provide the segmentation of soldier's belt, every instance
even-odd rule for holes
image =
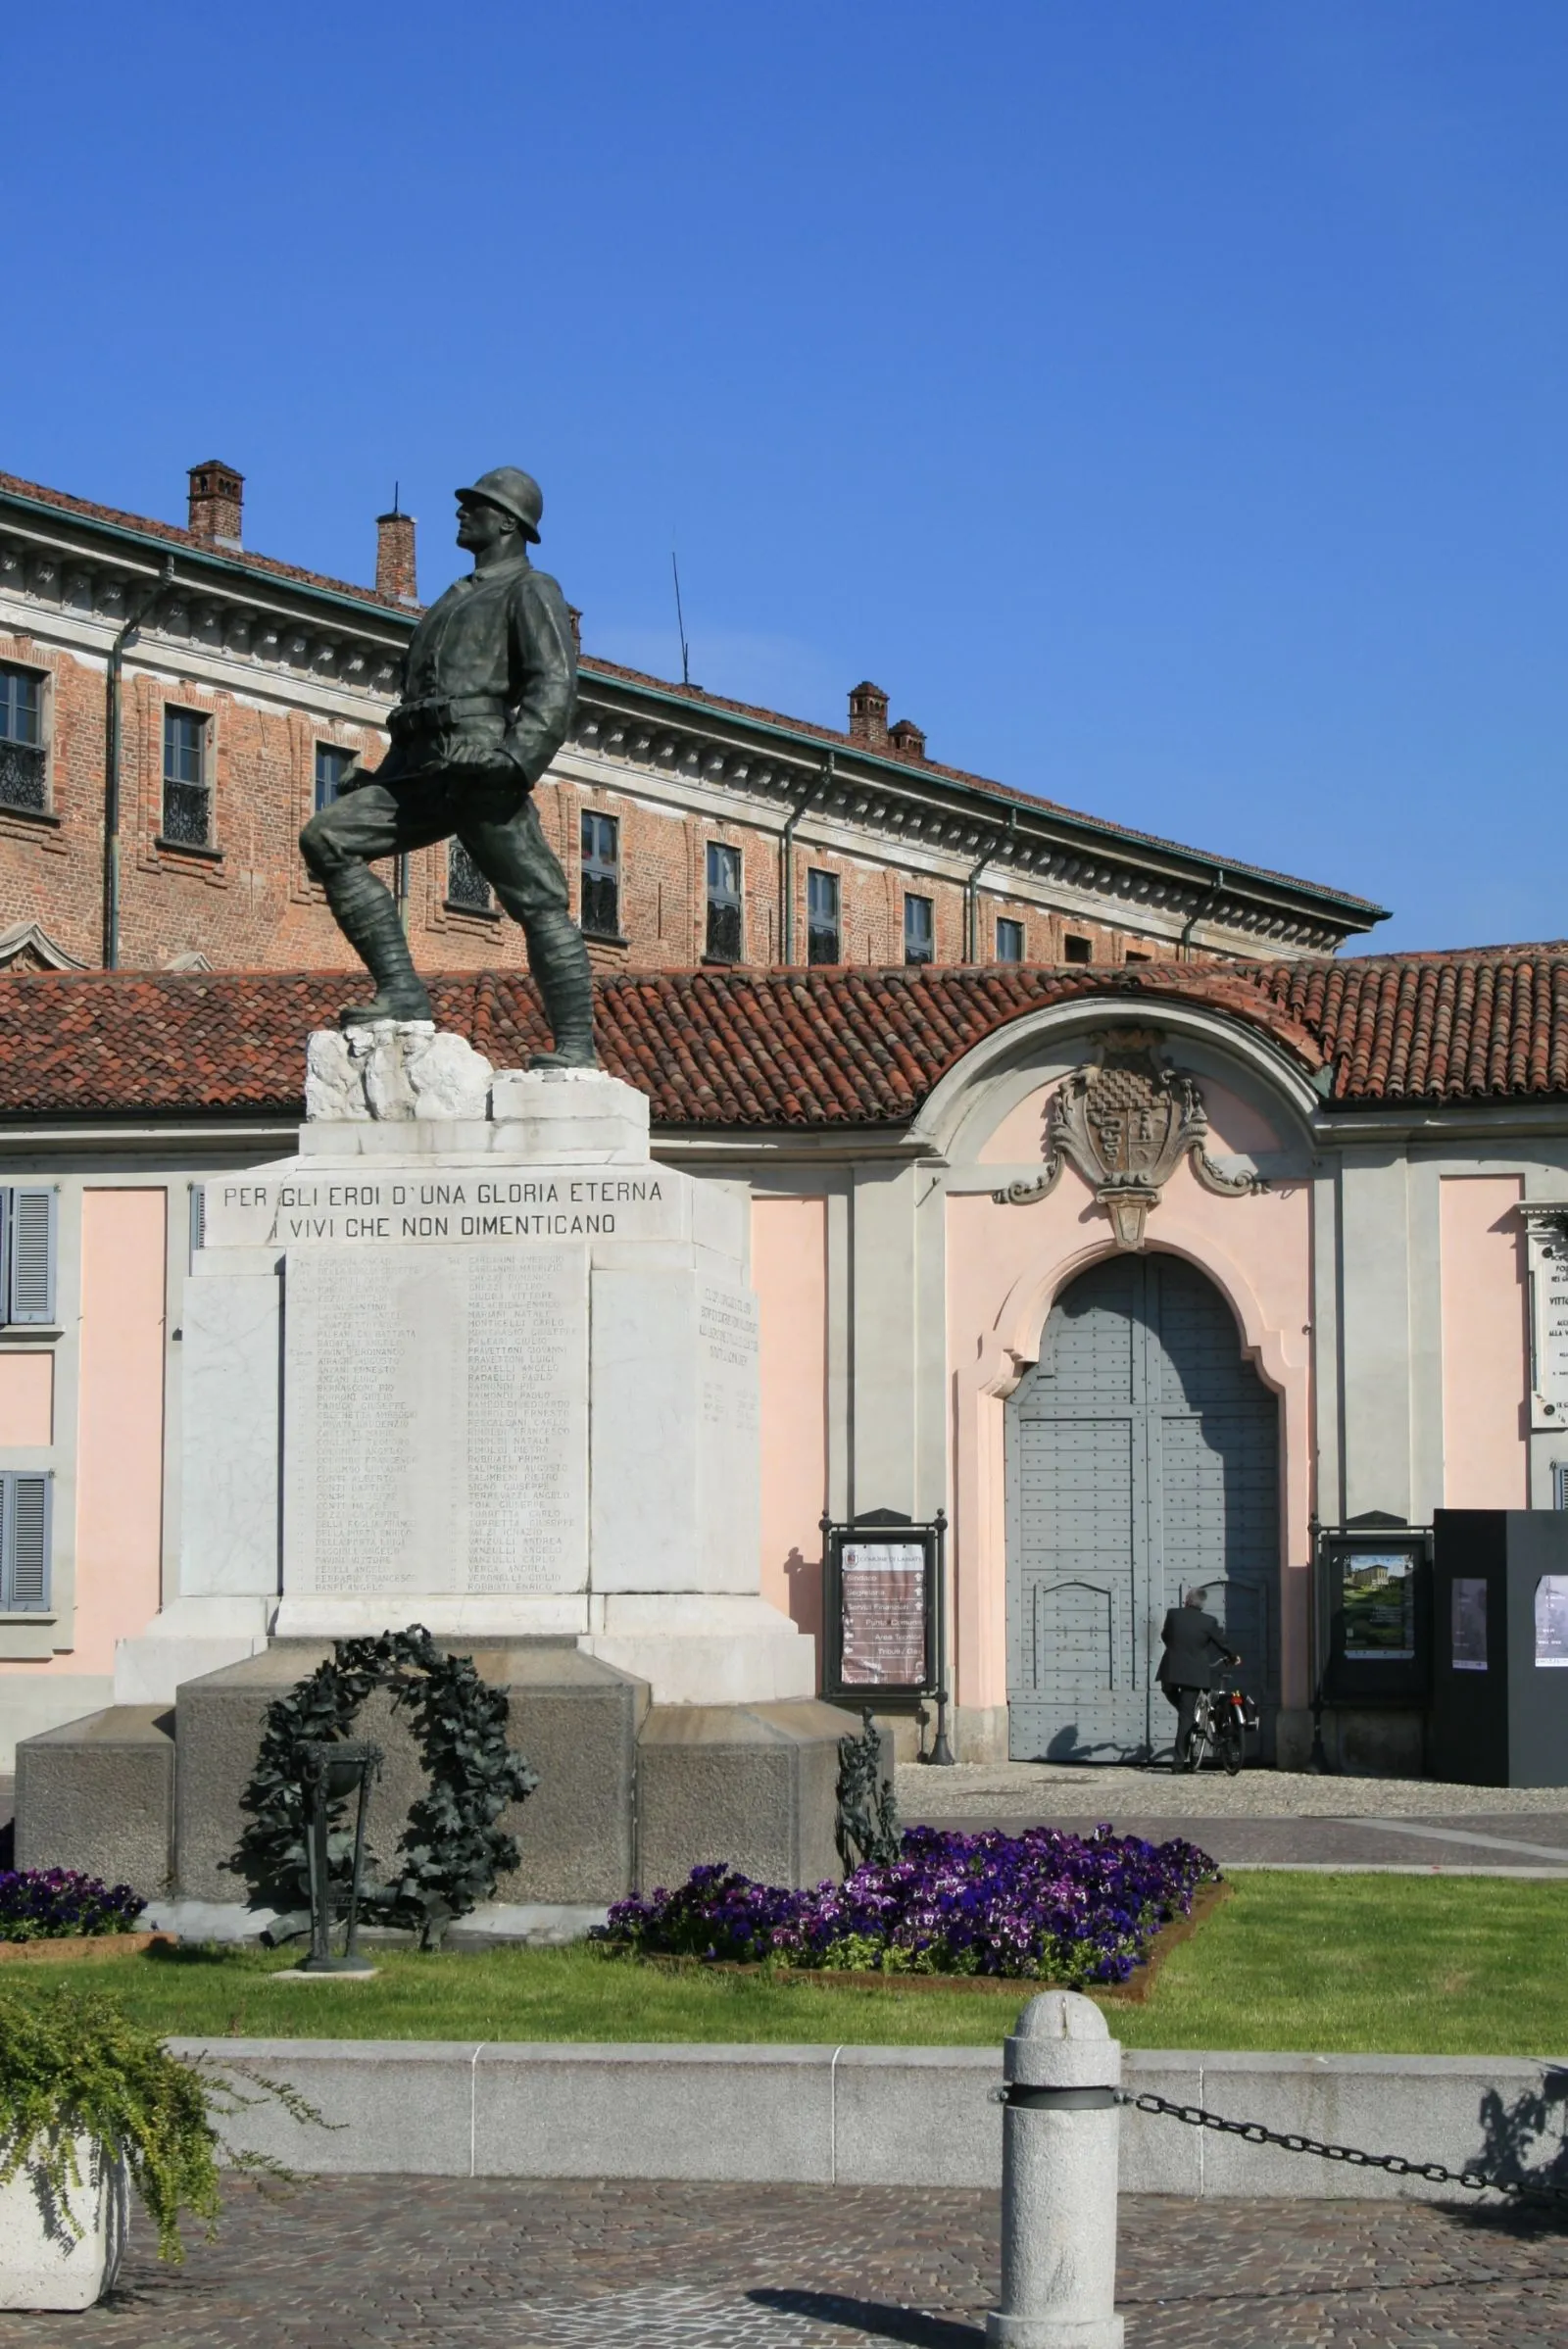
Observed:
[[[391,731],[435,729],[474,715],[506,718],[508,706],[502,697],[487,694],[448,697],[430,697],[412,703],[401,704],[390,712],[388,723]]]

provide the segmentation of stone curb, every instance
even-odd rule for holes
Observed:
[[[1001,2177],[1002,2114],[989,2095],[1001,2078],[1001,2050],[935,2047],[172,2039],[173,2053],[289,2082],[321,2113],[326,2130],[300,2125],[267,2102],[236,2113],[222,2127],[229,2146],[270,2156],[297,2172],[998,2187]],[[1568,2186],[1568,2066],[1546,2060],[1127,2050],[1125,2086],[1278,2129],[1456,2169],[1479,2165],[1505,2177],[1539,2175]],[[1286,2152],[1129,2109],[1122,2114],[1122,2190],[1199,2196],[1472,2199],[1458,2188]]]

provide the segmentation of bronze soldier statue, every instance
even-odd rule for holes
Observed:
[[[586,947],[569,914],[565,875],[545,838],[531,794],[568,729],[575,699],[576,660],[567,607],[556,579],[531,567],[525,542],[538,543],[543,494],[527,472],[502,465],[458,492],[458,543],[474,554],[473,574],[455,582],[420,618],[408,651],[403,698],[389,715],[392,749],[374,773],[350,778],[342,796],[312,817],[299,838],[305,862],[323,888],[336,921],[376,982],[373,1000],[341,1012],[342,1025],[431,1018],[431,1003],[416,971],[394,900],[368,862],[457,836],[524,933],[530,968],[544,999],[555,1050],[533,1055],[532,1066],[593,1067],[592,996]]]

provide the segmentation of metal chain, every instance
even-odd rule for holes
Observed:
[[[1301,2134],[1273,2130],[1258,2123],[1246,2123],[1226,2118],[1198,2106],[1180,2104],[1152,2093],[1133,2094],[1117,2091],[1117,2102],[1148,2113],[1174,2118],[1186,2124],[1237,2136],[1251,2144],[1267,2144],[1358,2168],[1377,2169],[1398,2177],[1409,2176],[1478,2191],[1489,2189],[1568,2208],[1568,2190],[1544,2184],[1496,2178],[1471,2168],[1455,2172],[1438,2163],[1413,2161],[1397,2155],[1377,2155],[1356,2148],[1316,2140]]]

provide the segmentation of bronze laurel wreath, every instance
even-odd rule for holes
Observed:
[[[310,1741],[347,1738],[358,1712],[373,1689],[386,1688],[395,1707],[410,1713],[429,1784],[412,1807],[391,1867],[380,1884],[368,1887],[361,1913],[380,1924],[417,1930],[421,1947],[434,1947],[447,1924],[492,1896],[498,1874],[517,1866],[516,1841],[495,1824],[508,1805],[530,1794],[538,1777],[507,1743],[509,1705],[505,1692],[481,1681],[470,1658],[445,1654],[421,1626],[366,1639],[337,1640],[333,1656],[270,1705],[256,1768],[239,1806],[250,1815],[228,1867],[246,1879],[255,1901],[295,1913],[309,1902],[299,1748]],[[328,1842],[332,1876],[348,1878],[353,1835],[335,1825]]]

